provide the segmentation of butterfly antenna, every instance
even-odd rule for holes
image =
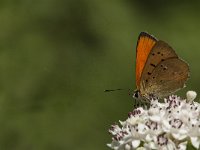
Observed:
[[[104,92],[112,92],[124,90],[128,90],[129,96],[131,93],[131,89],[110,89],[108,90],[104,90]]]
[[[121,88],[117,89],[108,89],[103,91],[106,92],[110,92],[122,90],[126,90],[124,89],[119,89]]]

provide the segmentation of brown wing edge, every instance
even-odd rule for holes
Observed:
[[[138,43],[141,37],[147,37],[155,41],[156,43],[158,40],[158,39],[152,35],[151,35],[147,32],[143,31],[139,34],[137,42],[136,49],[137,50]],[[137,51],[136,50],[136,52],[137,52]]]

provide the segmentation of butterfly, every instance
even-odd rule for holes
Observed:
[[[136,90],[134,93],[133,97],[141,99],[149,103],[153,97],[160,98],[165,97],[171,94],[184,87],[185,87],[185,83],[189,77],[189,67],[187,63],[178,57],[178,56],[171,46],[170,46],[165,42],[161,40],[158,40],[153,36],[145,32],[141,32],[138,38],[136,50]]]

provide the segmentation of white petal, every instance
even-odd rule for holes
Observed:
[[[148,110],[148,114],[151,115],[159,114],[159,109],[157,108],[151,108]]]
[[[198,149],[199,147],[200,142],[198,138],[196,137],[191,137],[191,142],[194,147]]]
[[[123,127],[125,125],[126,121],[123,121],[119,120],[120,123]]]
[[[145,148],[146,147],[149,149],[157,149],[157,147],[155,143],[154,142],[150,142],[147,144],[145,144]]]
[[[152,115],[154,116],[150,116],[150,120],[156,122],[160,122],[161,119],[160,116],[156,115]]]
[[[187,134],[187,130],[183,129],[178,130],[179,132],[179,133],[183,134]]]
[[[132,125],[134,125],[142,120],[137,116],[136,117],[132,117],[127,119],[127,122]]]
[[[132,143],[133,148],[137,148],[140,144],[140,140],[133,140]]]
[[[178,145],[178,150],[186,150],[187,146],[187,141],[183,142]]]
[[[176,149],[175,143],[171,140],[169,139],[167,146],[167,150],[172,150]]]
[[[149,142],[153,140],[153,138],[149,135],[151,134],[148,134],[145,139],[146,139],[147,142]]]
[[[188,136],[186,134],[172,133],[172,135],[175,139],[182,140]]]
[[[119,140],[121,141],[118,141],[120,145],[124,144],[126,142],[123,140]]]
[[[165,132],[169,132],[171,128],[171,126],[167,120],[164,120],[162,121],[163,125],[163,129]]]
[[[175,147],[171,144],[167,144],[167,148],[166,146],[167,150],[173,150]]]
[[[143,147],[139,147],[135,150],[145,150],[147,149]]]
[[[119,150],[119,147],[114,147],[113,146],[114,150]]]
[[[132,147],[128,144],[125,145],[125,150],[130,150],[131,148]]]
[[[196,98],[197,94],[195,91],[189,91],[186,93],[187,99],[187,101],[191,102],[192,101]]]
[[[145,125],[140,123],[138,126],[138,131],[140,134],[144,134],[145,132],[144,127],[145,129]]]
[[[197,118],[193,119],[191,119],[190,122],[191,124],[195,125],[199,122],[195,119]],[[195,116],[194,114],[193,116]],[[199,115],[199,114],[198,113],[198,115]]]
[[[111,148],[113,146],[111,144],[107,144],[107,146]]]

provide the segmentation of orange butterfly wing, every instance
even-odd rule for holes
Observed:
[[[148,56],[152,48],[155,44],[157,41],[157,39],[156,38],[152,36],[147,33],[143,32],[141,32],[138,38],[136,50],[136,85],[137,89],[139,89],[140,81],[142,72],[146,62]]]

